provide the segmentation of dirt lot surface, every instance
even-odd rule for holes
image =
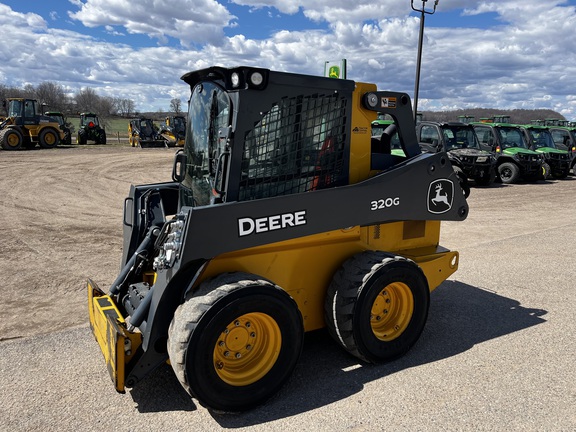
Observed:
[[[401,359],[382,365],[363,365],[334,344],[324,330],[307,334],[302,355],[292,377],[279,393],[263,406],[239,415],[222,415],[203,408],[184,392],[169,365],[162,366],[124,395],[114,392],[102,355],[88,327],[85,281],[90,276],[106,289],[118,275],[122,241],[122,204],[131,184],[169,181],[174,150],[89,145],[81,148],[11,152],[0,151],[0,223],[0,419],[0,431],[209,431],[221,430],[279,432],[290,430],[315,431],[474,431],[576,431],[576,343],[574,250],[576,243],[576,176],[565,180],[471,189],[469,217],[465,221],[443,223],[441,245],[460,252],[460,269],[432,293],[429,317],[419,342]]]
[[[0,312],[0,340],[51,332],[86,323],[86,304],[85,281],[89,276],[105,287],[113,282],[119,271],[122,243],[122,206],[131,184],[170,181],[174,149],[144,149],[121,146],[85,146],[77,147],[12,152],[0,151],[0,225],[2,229],[0,236]]]

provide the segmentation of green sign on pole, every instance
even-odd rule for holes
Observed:
[[[340,79],[346,79],[346,59],[342,59],[340,62],[336,62],[326,61],[324,68],[324,76],[326,77]]]

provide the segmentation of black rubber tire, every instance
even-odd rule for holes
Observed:
[[[276,393],[290,376],[298,361],[302,349],[304,333],[302,316],[296,303],[289,294],[279,287],[254,275],[243,273],[227,273],[202,283],[197,292],[177,309],[169,329],[168,351],[171,365],[184,388],[203,405],[216,410],[228,412],[244,411],[259,405]]]
[[[520,177],[520,172],[519,167],[515,164],[511,162],[504,162],[498,166],[498,170],[499,176],[503,184],[508,184],[517,183]]]
[[[569,168],[567,168],[561,171],[552,172],[552,177],[555,179],[564,179],[568,177],[569,173]]]
[[[97,137],[96,144],[106,144],[106,134],[104,130],[100,130],[97,134]]]
[[[356,255],[345,262],[335,275],[327,291],[324,311],[327,328],[332,337],[346,350],[356,357],[367,362],[374,363],[389,361],[404,355],[418,340],[426,323],[430,300],[430,294],[426,277],[420,268],[412,260],[378,251],[367,251]]]
[[[88,144],[87,143],[87,141],[86,132],[82,129],[78,131],[77,138],[77,144],[82,145]]]
[[[54,148],[58,145],[60,141],[60,137],[57,131],[51,128],[45,128],[40,131],[38,136],[38,140],[40,147],[46,149],[50,149]]]
[[[496,176],[494,169],[490,168],[487,173],[483,176],[479,176],[475,178],[475,182],[477,186],[489,186],[493,184],[495,180]]]
[[[551,176],[551,170],[552,172],[550,165],[546,162],[545,161],[542,165],[542,169],[541,174],[538,179],[542,180],[546,180],[550,178]]]
[[[12,129],[11,128],[0,131],[0,141],[1,147],[5,150],[17,150],[23,147],[23,137],[21,133],[16,129]]]

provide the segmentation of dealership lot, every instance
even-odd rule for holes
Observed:
[[[576,176],[562,180],[471,189],[469,218],[463,222],[443,223],[441,245],[460,252],[460,269],[432,294],[428,323],[418,343],[405,357],[388,364],[373,366],[361,364],[338,348],[323,330],[307,335],[302,358],[288,384],[266,405],[241,415],[224,415],[208,411],[186,395],[167,365],[124,395],[114,392],[101,353],[88,328],[84,286],[86,277],[93,277],[105,287],[115,279],[120,258],[122,201],[131,183],[170,181],[173,150],[99,147],[4,153],[0,154],[2,222],[0,301],[0,394],[0,430],[22,431],[39,430],[219,430],[223,429],[281,431],[289,429],[312,431],[425,430],[521,431],[532,430],[561,431],[576,430],[576,359],[574,296],[576,292],[574,253],[576,246]]]

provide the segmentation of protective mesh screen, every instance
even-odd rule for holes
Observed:
[[[240,201],[298,193],[329,187],[334,187],[346,180],[347,170],[345,166],[346,120],[346,107],[347,99],[336,94],[325,95],[317,94],[312,96],[300,96],[282,99],[272,107],[246,136],[243,157],[239,197]]]

